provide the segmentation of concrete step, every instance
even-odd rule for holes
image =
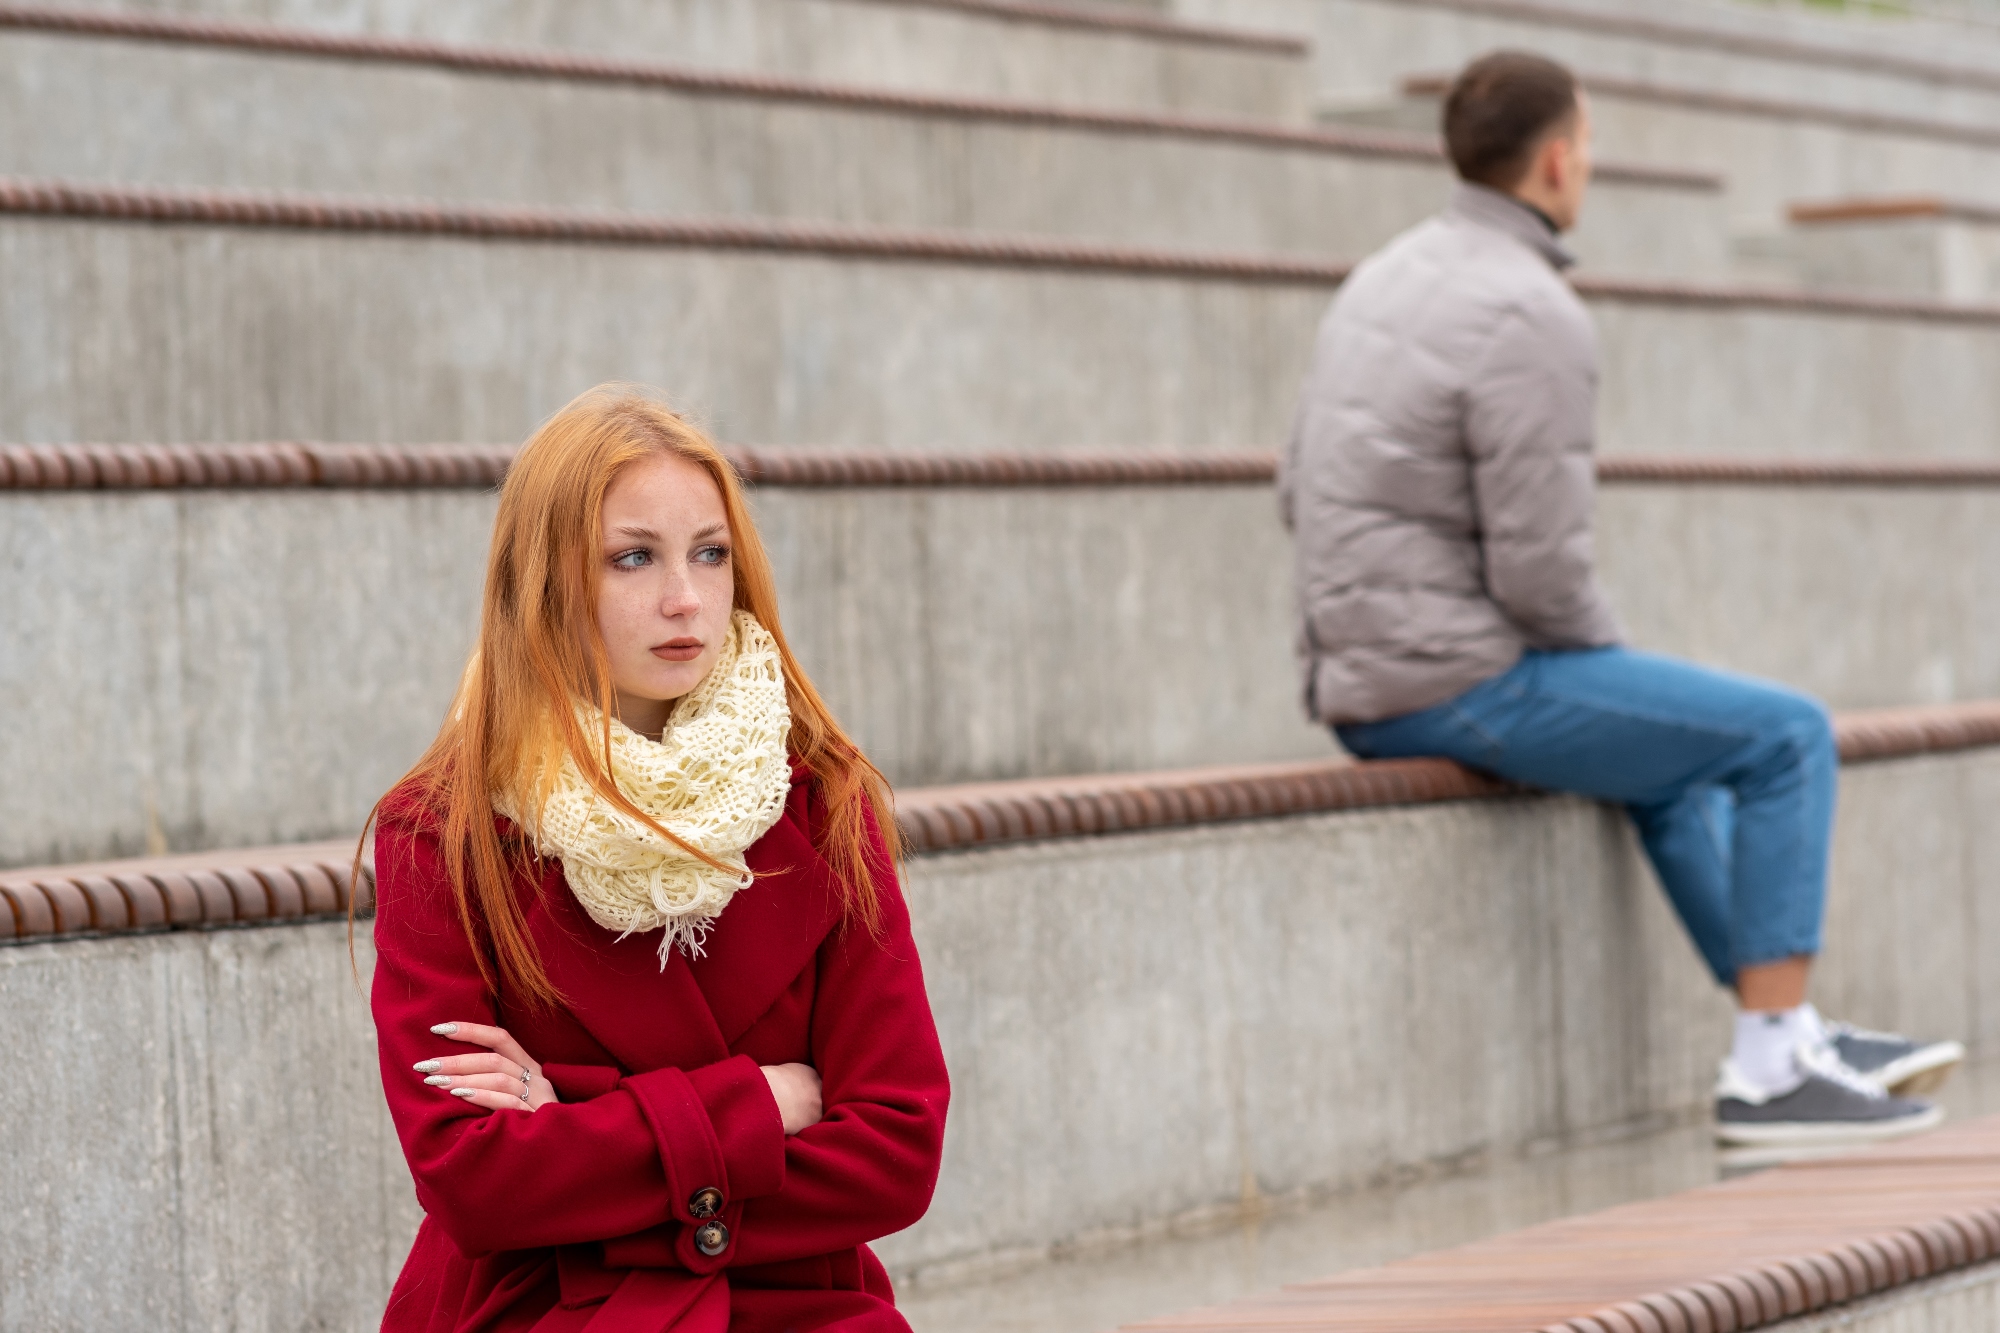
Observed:
[[[1159,1333],[1236,1333],[1241,1329],[1307,1327],[1327,1333],[1371,1333],[1384,1328],[1540,1328],[1543,1333],[1588,1333],[1607,1328],[1686,1333],[1719,1328],[1972,1330],[1991,1327],[2000,1307],[2000,1116],[1990,1116],[1902,1143],[1893,1143],[1569,1218],[1450,1249],[1130,1326]]]
[[[1941,118],[1986,127],[2000,121],[2000,39],[1981,25],[1914,21],[1900,15],[1874,19],[1826,15],[1807,8],[1717,4],[1694,0],[1176,0],[1174,12],[1197,19],[1227,14],[1233,21],[1296,33],[1312,40],[1315,89],[1324,109],[1374,105],[1393,96],[1404,75],[1452,70],[1493,48],[1528,48],[1606,77],[1660,81],[1719,93],[1825,102],[1858,111]]]
[[[972,792],[904,792],[899,809],[917,844],[905,878],[955,1091],[943,1175],[929,1216],[879,1249],[912,1290],[1117,1239],[1254,1216],[1362,1185],[1700,1119],[1730,1020],[1645,873],[1620,817],[1578,800],[1493,795],[1445,764],[1169,775]],[[238,873],[252,928],[131,931],[125,903],[168,903],[167,882],[192,878],[184,865],[0,874],[4,911],[81,912],[100,929],[0,947],[10,1170],[0,1174],[0,1255],[6,1255],[10,1327],[275,1326],[304,1312],[326,1329],[370,1327],[417,1218],[384,1112],[364,1005],[347,971],[343,923],[270,906],[293,871]],[[1988,957],[1995,946],[1990,860],[2000,749],[1922,750],[2000,736],[1991,706],[1915,720],[1846,722],[1849,749],[1907,756],[1854,764],[1845,774],[1827,952],[1815,985],[1826,1009],[1864,1023],[1960,1036],[1979,1052],[2000,1053]],[[226,858],[343,872],[347,844]],[[1086,836],[1049,837],[1051,809],[1092,820]],[[1014,839],[956,850],[937,833]],[[74,1127],[86,1122],[101,1150],[78,1157]],[[310,1106],[286,1092],[308,1080],[322,1093]],[[214,926],[237,920],[216,895]],[[369,931],[356,930],[365,979]]]
[[[75,32],[75,11],[60,11],[46,28],[0,26],[0,119],[38,127],[0,143],[0,173],[150,185],[305,190],[698,215],[748,215],[889,226],[1054,234],[1117,242],[1361,256],[1440,207],[1450,176],[1432,133],[1409,138],[1180,115],[1066,111],[1050,104],[876,91],[635,61],[596,61],[451,43],[352,38],[337,46],[315,31],[189,24]],[[1687,278],[1723,278],[1732,263],[1721,194],[1712,177],[1663,169],[1627,170],[1607,161],[1579,250],[1595,268]]]
[[[1899,197],[1863,197],[1796,204],[1790,211],[1791,229],[1770,246],[1770,259],[1808,284],[1825,286],[1837,281],[1855,290],[1974,303],[2000,302],[2000,207],[1919,195]]]
[[[1309,94],[1304,45],[1296,36],[1258,32],[1224,20],[1219,24],[1182,23],[1162,14],[1003,0],[366,0],[75,0],[63,8],[117,17],[286,24],[332,35],[490,43],[560,52],[670,60],[713,69],[830,80],[917,92],[1014,97],[1067,104],[1302,119]],[[44,7],[9,4],[0,9],[0,24]]]
[[[12,298],[0,312],[0,440],[512,440],[585,385],[619,378],[661,384],[726,439],[868,447],[1009,448],[1026,439],[1057,447],[1271,447],[1284,438],[1316,324],[1346,264],[1298,257],[1103,246],[1033,237],[842,228],[816,224],[397,202],[358,197],[268,196],[0,181],[0,247]],[[1577,279],[1604,334],[1602,440],[1609,451],[1763,454],[1982,454],[2000,434],[2000,382],[1986,373],[2000,341],[2000,309],[1599,277]]]
[[[1545,1145],[1527,1156],[1496,1160],[1485,1154],[1445,1169],[1321,1198],[1263,1200],[1209,1219],[1188,1219],[1176,1229],[1100,1239],[1066,1250],[1052,1261],[1022,1265],[1010,1272],[953,1274],[935,1270],[898,1286],[898,1307],[918,1333],[1092,1333],[1271,1292],[1470,1243],[1526,1227],[1736,1178],[1715,1149],[1707,1124],[1694,1124],[1600,1140]],[[2000,1113],[2000,1059],[1967,1064],[1942,1094],[1952,1122]]]
[[[353,826],[433,736],[470,645],[491,519],[493,466],[427,487],[407,472],[399,484],[285,485],[275,463],[258,489],[248,467],[184,489],[0,489],[0,624],[0,712],[13,719],[12,763],[0,768],[0,865],[319,837]],[[1259,459],[1053,459],[875,458],[864,467],[804,469],[800,455],[771,451],[769,479],[752,493],[783,591],[788,635],[838,713],[895,781],[907,785],[1330,756],[1334,743],[1302,717],[1293,655],[1289,551],[1268,485],[1269,460],[1218,481],[1218,469]],[[1638,467],[1614,463],[1601,500],[1599,551],[1604,577],[1638,644],[1785,680],[1850,708],[2000,695],[1998,470]]]
[[[1581,73],[1590,94],[1597,149],[1619,160],[1705,168],[1724,178],[1731,224],[1739,234],[1762,238],[1786,232],[1793,204],[1855,196],[1946,195],[1972,203],[2000,204],[2000,126],[1858,110],[1815,94],[1810,99],[1715,93],[1693,86],[1598,76],[1587,70]],[[1437,124],[1448,77],[1435,73],[1405,80],[1403,100],[1372,114],[1358,112],[1337,118],[1386,128],[1427,129]],[[1822,286],[1859,286],[1840,272],[1818,274]]]

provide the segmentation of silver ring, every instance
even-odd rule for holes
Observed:
[[[523,1067],[519,1075],[524,1085],[524,1088],[531,1084],[532,1080],[532,1073],[528,1068]]]

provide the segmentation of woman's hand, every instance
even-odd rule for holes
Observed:
[[[425,1059],[412,1066],[426,1084],[488,1110],[532,1111],[558,1100],[554,1087],[541,1073],[541,1069],[503,1029],[465,1022],[448,1022],[435,1025],[429,1031],[438,1036],[487,1048],[486,1052]],[[814,1106],[817,1119],[817,1081],[814,1077]]]
[[[785,1135],[794,1135],[819,1122],[822,1116],[821,1078],[811,1066],[803,1063],[789,1063],[775,1066],[761,1066],[779,1108]]]

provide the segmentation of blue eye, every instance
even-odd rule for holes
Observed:
[[[720,544],[701,547],[695,553],[695,558],[697,562],[710,565],[719,565],[727,562],[729,558],[729,548]]]
[[[620,553],[612,558],[613,567],[625,569],[634,569],[642,567],[651,562],[651,552],[643,548],[637,548]]]

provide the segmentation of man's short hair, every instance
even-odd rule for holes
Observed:
[[[1578,85],[1572,73],[1559,63],[1532,53],[1502,50],[1485,55],[1468,65],[1452,83],[1444,104],[1443,131],[1448,154],[1461,179],[1507,192],[1517,186],[1529,171],[1534,150],[1550,131],[1574,116],[1578,106]]]

